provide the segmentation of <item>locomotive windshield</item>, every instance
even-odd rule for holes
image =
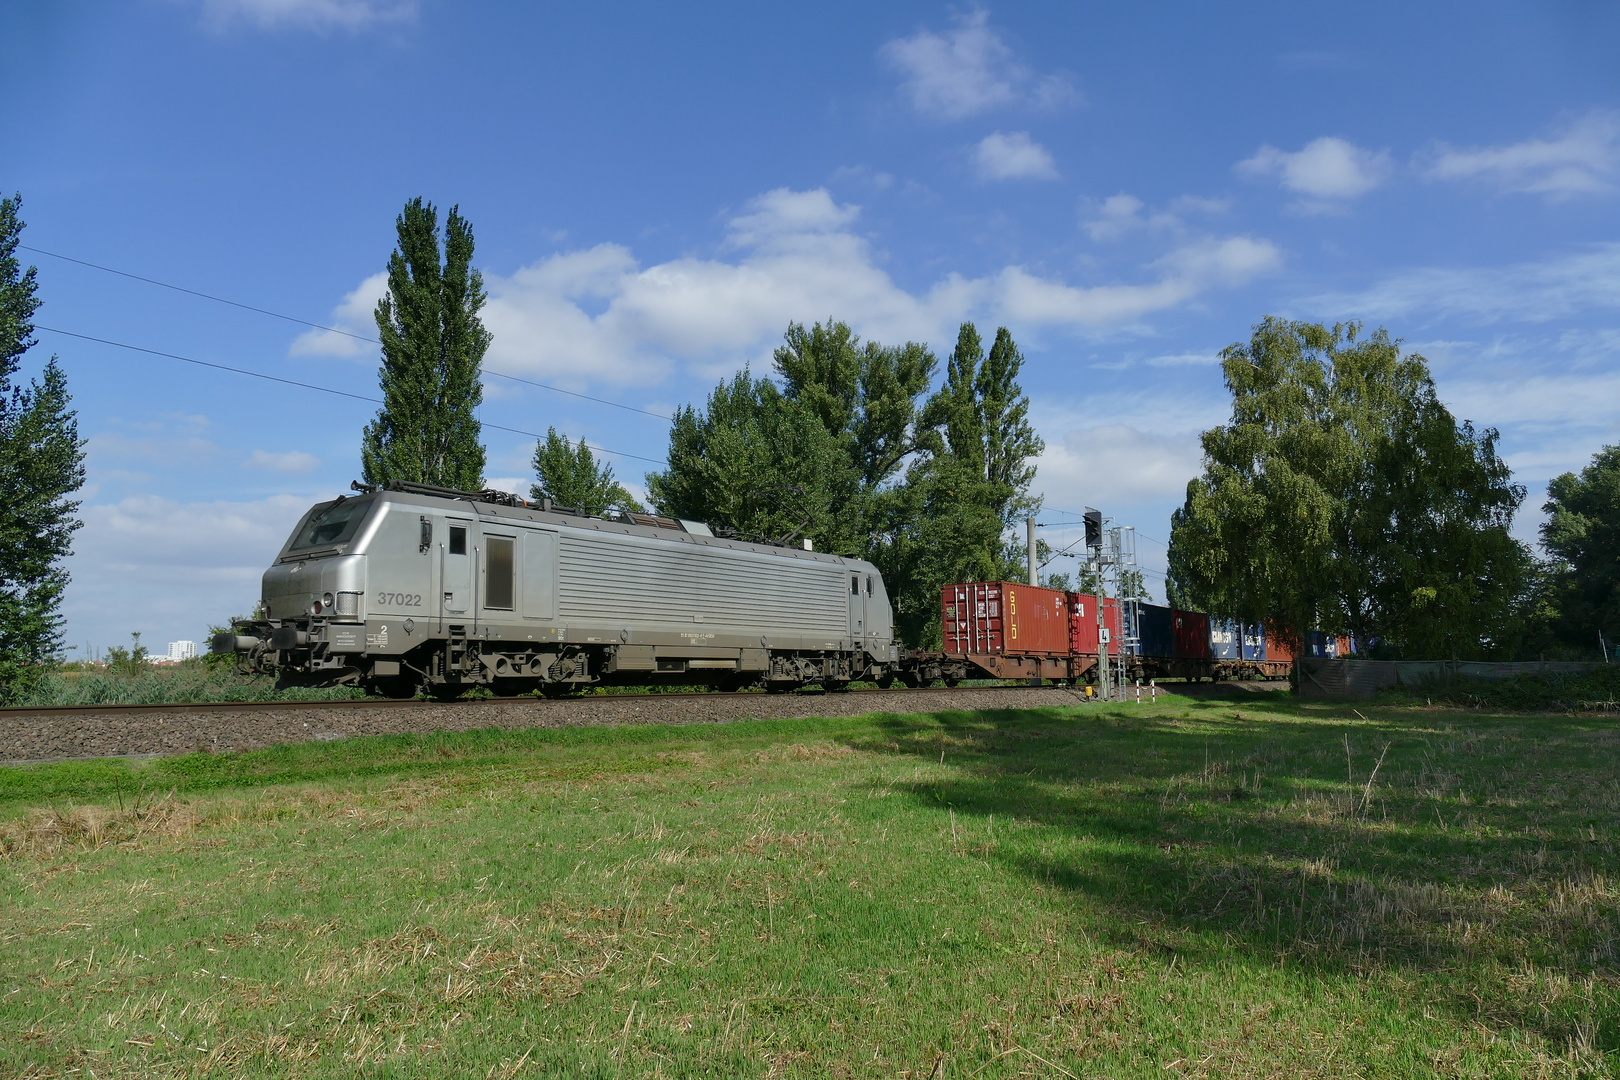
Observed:
[[[351,539],[373,504],[371,499],[340,499],[312,516],[300,531],[290,546],[289,551],[331,546],[344,543]]]

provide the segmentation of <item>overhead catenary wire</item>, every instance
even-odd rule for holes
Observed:
[[[154,285],[325,332],[333,333],[362,342],[379,345],[380,341],[375,338],[207,293],[171,283],[25,244],[17,244],[19,248],[123,277]],[[668,421],[674,419],[668,415],[494,370],[483,366],[482,373],[580,399],[602,404]]]
[[[151,355],[180,361],[195,365],[247,376],[295,387],[382,405],[382,399],[204,360],[109,339],[42,325],[35,323],[34,329]],[[664,460],[587,444],[591,450],[624,458],[630,458],[664,466],[669,464]],[[482,426],[538,439],[546,437],[534,432],[486,422]]]

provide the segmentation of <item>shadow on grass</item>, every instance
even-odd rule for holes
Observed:
[[[1285,699],[1189,702],[1182,718],[1136,717],[1117,709],[1077,718],[1010,713],[944,714],[930,730],[897,716],[860,749],[956,765],[951,776],[890,785],[925,806],[951,810],[987,840],[989,819],[1014,825],[971,851],[1081,899],[1119,943],[1211,961],[1238,956],[1349,978],[1399,971],[1422,982],[1424,1003],[1442,1004],[1459,1017],[1536,1030],[1554,1043],[1620,1050],[1615,960],[1620,913],[1619,863],[1610,835],[1620,835],[1614,774],[1620,747],[1613,735],[1573,719],[1410,714],[1344,720],[1328,711],[1307,715]]]

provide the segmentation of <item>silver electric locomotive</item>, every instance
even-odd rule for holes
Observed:
[[[356,484],[359,494],[316,505],[302,518],[263,579],[261,612],[211,642],[214,652],[237,653],[245,664],[294,685],[360,684],[397,697],[426,692],[452,697],[478,685],[495,691],[560,693],[592,684],[689,683],[734,690],[757,682],[778,691],[817,682],[835,690],[858,678],[890,684],[900,668],[890,606],[879,571],[869,562],[809,550],[722,538],[702,524],[633,513],[605,519],[489,491],[474,493],[396,482],[381,489]]]

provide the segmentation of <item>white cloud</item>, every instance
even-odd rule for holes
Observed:
[[[1086,505],[1111,508],[1182,497],[1188,482],[1201,472],[1201,448],[1196,434],[1165,434],[1128,425],[1113,424],[1066,431],[1061,443],[1050,443],[1038,462],[1037,485],[1051,505],[1071,507]]]
[[[183,503],[153,495],[139,495],[112,504],[88,505],[80,510],[84,526],[75,536],[73,556],[66,562],[72,578],[64,604],[68,644],[90,640],[98,645],[127,641],[129,631],[141,630],[148,644],[184,639],[201,641],[208,625],[234,614],[246,615],[259,597],[259,580],[300,516],[318,499],[314,496],[277,495],[258,502]]]
[[[654,384],[682,365],[706,374],[729,372],[748,360],[763,364],[787,323],[835,317],[847,320],[861,335],[882,341],[949,342],[962,318],[973,317],[1023,326],[1086,330],[1124,323],[1191,300],[1204,291],[1237,285],[1279,266],[1282,256],[1269,241],[1247,237],[1201,240],[1181,246],[1148,266],[1147,283],[1077,287],[1017,265],[974,279],[950,272],[916,294],[901,288],[884,271],[866,239],[854,231],[859,207],[837,204],[823,188],[802,193],[781,189],[759,196],[731,220],[723,248],[735,254],[733,260],[686,257],[643,267],[628,248],[612,243],[551,256],[507,276],[485,274],[491,298],[483,317],[494,338],[486,361],[492,369],[580,386],[590,382]],[[305,337],[306,348],[347,345]]]
[[[201,5],[205,21],[220,29],[243,23],[262,29],[290,27],[320,30],[336,29],[356,31],[379,25],[411,21],[417,16],[418,0],[202,0]]]
[[[1477,426],[1532,425],[1566,429],[1572,427],[1596,428],[1612,433],[1620,428],[1620,372],[1586,373],[1560,372],[1545,373],[1522,369],[1518,372],[1496,371],[1487,378],[1451,378],[1440,384],[1441,398],[1459,419],[1472,419]],[[1504,385],[1511,379],[1511,393],[1504,393]]]
[[[1530,140],[1506,146],[1460,149],[1441,142],[1419,157],[1424,176],[1436,180],[1479,180],[1512,192],[1540,194],[1556,200],[1584,194],[1608,194],[1616,190],[1616,181],[1620,176],[1620,111],[1594,110],[1566,127],[1556,138]]]
[[[329,322],[339,333],[329,330],[313,329],[303,332],[292,344],[288,353],[293,356],[306,355],[349,357],[376,355],[379,347],[373,340],[360,340],[360,337],[376,339],[376,327],[374,314],[377,303],[387,294],[387,273],[379,272],[366,279],[354,290],[347,294],[334,310]]]
[[[1226,201],[1190,195],[1178,196],[1170,201],[1167,209],[1147,212],[1145,203],[1135,196],[1122,192],[1100,201],[1085,198],[1081,205],[1081,225],[1094,241],[1102,242],[1115,240],[1137,229],[1180,230],[1185,228],[1184,216],[1188,214],[1218,215],[1230,209]]]
[[[1161,272],[1158,280],[1150,284],[1077,287],[1035,277],[1018,267],[1005,268],[993,282],[994,307],[1009,319],[1027,322],[1076,326],[1098,326],[1129,321],[1158,310],[1174,307],[1212,288],[1237,286],[1281,266],[1281,253],[1271,242],[1245,237],[1195,242],[1172,252],[1150,264]]]
[[[1055,179],[1058,175],[1052,156],[1042,145],[1033,141],[1027,132],[995,133],[984,138],[977,146],[975,155],[978,172],[981,180],[1032,179]]]
[[[855,205],[838,205],[824,187],[802,192],[780,187],[764,194],[748,203],[749,212],[730,220],[728,240],[731,246],[742,247],[786,240],[797,236],[833,233],[847,229],[859,217],[860,207]]]
[[[247,467],[265,469],[288,474],[306,474],[317,468],[321,463],[319,458],[302,451],[290,451],[278,453],[255,449],[244,463]]]
[[[514,477],[487,477],[484,482],[487,489],[512,493],[527,500],[530,496],[530,489],[533,482],[532,478]]]
[[[903,89],[918,112],[952,118],[968,117],[991,109],[1019,104],[1048,107],[1076,101],[1078,96],[1068,81],[1060,75],[1037,76],[1014,58],[1012,51],[988,24],[988,12],[980,8],[957,18],[955,27],[940,35],[924,29],[912,37],[891,40],[880,50],[888,63],[904,75]]]
[[[1566,317],[1581,310],[1620,308],[1620,243],[1594,244],[1581,251],[1540,262],[1489,268],[1421,268],[1397,272],[1360,293],[1325,294],[1301,300],[1300,306],[1331,319],[1353,316],[1382,320],[1411,313],[1431,318],[1462,315],[1490,323],[1513,318],[1535,323]]]
[[[1145,205],[1141,199],[1123,192],[1109,197],[1096,205],[1091,217],[1082,221],[1082,225],[1094,241],[1104,241],[1116,239],[1147,224],[1141,213]]]
[[[1254,156],[1237,164],[1234,168],[1241,175],[1256,177],[1278,176],[1282,188],[1315,200],[1346,200],[1362,195],[1380,185],[1392,172],[1388,150],[1368,151],[1338,137],[1321,137],[1307,144],[1300,151],[1286,152],[1264,144]],[[1306,203],[1301,206],[1306,209],[1325,209],[1330,203]]]

